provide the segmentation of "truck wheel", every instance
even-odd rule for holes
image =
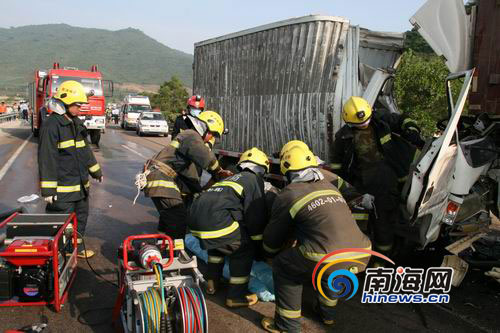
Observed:
[[[101,134],[100,130],[91,130],[89,131],[91,142],[91,143],[95,145],[99,145],[100,140],[101,136]]]

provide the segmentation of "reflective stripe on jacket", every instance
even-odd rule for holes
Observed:
[[[291,237],[297,240],[297,245],[302,254],[309,260],[318,261],[324,256],[332,251],[347,248],[371,248],[371,243],[367,236],[362,233],[356,223],[344,199],[336,187],[324,180],[319,182],[307,183],[292,183],[280,192],[274,202],[271,214],[271,219],[264,232],[264,250],[270,254],[276,254]],[[353,257],[367,264],[369,256],[360,259],[356,253]],[[365,268],[360,266],[360,270]]]
[[[261,241],[264,228],[267,221],[267,213],[264,192],[264,183],[262,177],[247,170],[243,171],[213,185],[208,189],[200,194],[192,203],[188,220],[188,225],[193,235],[199,238],[204,249],[212,249],[241,240],[242,234],[240,229],[244,228],[244,236],[256,241]]]
[[[87,196],[90,183],[88,179],[89,174],[96,179],[102,177],[102,172],[100,166],[97,162],[87,140],[87,132],[83,123],[79,118],[75,117],[70,120],[64,115],[60,115],[56,113],[51,113],[42,124],[38,148],[38,159],[41,193],[43,197],[58,195],[58,201],[67,202],[77,201]]]
[[[148,185],[144,190],[145,196],[150,197],[181,198],[181,194],[190,194],[197,193],[201,191],[199,174],[197,170],[197,166],[210,172],[215,173],[220,167],[214,154],[205,145],[200,135],[193,130],[185,130],[178,134],[176,138],[171,143],[152,158],[167,165],[177,173],[177,177],[173,178],[166,175],[151,165],[150,168],[151,173],[147,177]]]

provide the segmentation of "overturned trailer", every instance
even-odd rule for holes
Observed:
[[[397,112],[392,96],[392,75],[403,50],[404,34],[376,32],[350,25],[349,20],[339,17],[311,15],[278,22],[204,41],[195,44],[193,86],[194,92],[205,97],[209,108],[221,112],[229,131],[215,151],[222,156],[238,157],[241,152],[254,146],[261,148],[270,155],[279,151],[284,143],[295,138],[305,141],[318,156],[327,161],[328,150],[335,133],[341,126],[341,111],[343,103],[352,95],[365,96],[373,106],[378,104]]]

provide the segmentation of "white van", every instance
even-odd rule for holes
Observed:
[[[126,130],[133,129],[137,128],[137,120],[142,112],[150,112],[152,111],[149,98],[147,96],[131,95],[127,95],[124,99],[124,101],[120,111],[120,124],[122,128]]]

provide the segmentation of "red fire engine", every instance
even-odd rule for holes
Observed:
[[[62,82],[72,80],[80,82],[84,87],[89,98],[89,104],[83,105],[81,109],[80,117],[84,122],[89,131],[92,144],[98,144],[100,139],[101,132],[104,132],[105,126],[105,97],[111,97],[113,92],[113,82],[108,80],[102,80],[102,74],[98,70],[97,65],[93,65],[89,71],[70,67],[60,68],[59,63],[54,63],[53,68],[49,70],[35,70],[34,81],[29,84],[29,89],[30,105],[32,106],[31,119],[32,130],[35,137],[37,137],[42,124],[44,120],[48,115],[48,110],[44,107],[48,101],[55,93]]]

